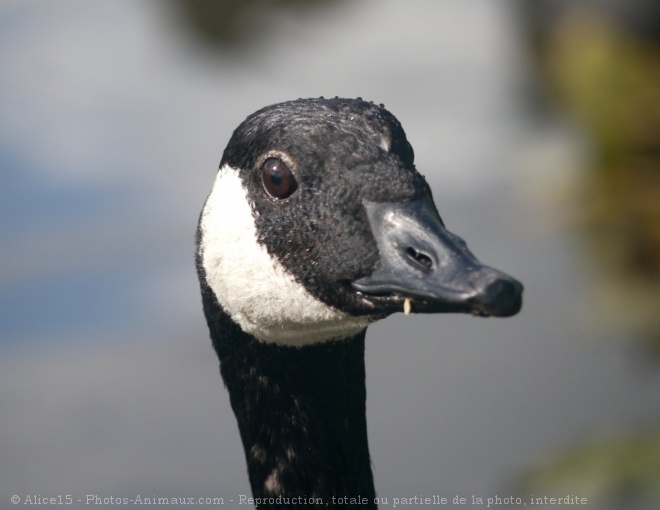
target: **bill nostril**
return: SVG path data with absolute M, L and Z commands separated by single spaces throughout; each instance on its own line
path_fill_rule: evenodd
M 429 270 L 433 267 L 433 263 L 432 258 L 420 251 L 412 247 L 408 247 L 405 251 L 408 258 L 416 264 L 424 269 Z

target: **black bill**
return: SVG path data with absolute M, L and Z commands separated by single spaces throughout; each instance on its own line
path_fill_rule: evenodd
M 384 311 L 401 310 L 426 313 L 459 312 L 505 317 L 515 315 L 521 309 L 523 285 L 515 279 L 495 269 L 482 265 L 468 249 L 464 241 L 446 229 L 435 209 L 430 198 L 426 197 L 409 203 L 365 203 L 365 207 L 380 256 L 379 265 L 372 274 L 353 282 L 352 286 L 378 309 Z

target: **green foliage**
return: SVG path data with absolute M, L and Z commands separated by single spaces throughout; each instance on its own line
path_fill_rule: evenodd
M 655 430 L 628 437 L 612 437 L 593 440 L 546 462 L 527 477 L 522 484 L 528 494 L 555 495 L 560 496 L 568 494 L 586 497 L 593 508 L 615 502 L 626 508 L 642 503 L 660 509 L 660 430 Z

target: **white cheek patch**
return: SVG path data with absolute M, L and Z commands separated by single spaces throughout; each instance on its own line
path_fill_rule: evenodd
M 207 283 L 213 291 L 221 306 L 244 331 L 262 341 L 297 346 L 350 337 L 367 327 L 370 321 L 369 317 L 354 317 L 335 309 L 315 298 L 287 272 L 278 260 L 269 255 L 265 247 L 258 243 L 255 223 L 247 192 L 236 169 L 224 165 L 220 170 L 203 210 L 200 223 L 201 231 L 200 251 Z

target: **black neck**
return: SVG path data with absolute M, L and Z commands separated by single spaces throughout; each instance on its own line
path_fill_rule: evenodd
M 273 508 L 294 506 L 288 498 L 296 498 L 296 508 L 319 508 L 309 503 L 312 498 L 322 498 L 324 507 L 373 508 L 375 495 L 367 441 L 364 348 L 365 330 L 351 339 L 302 347 L 289 347 L 263 343 L 244 333 L 221 309 L 212 291 L 208 288 L 202 289 L 204 308 L 214 345 L 220 359 L 221 373 L 230 395 L 231 404 L 237 418 L 245 453 L 254 498 L 275 498 Z M 351 498 L 367 498 L 352 506 Z M 270 508 L 267 503 L 259 507 Z

